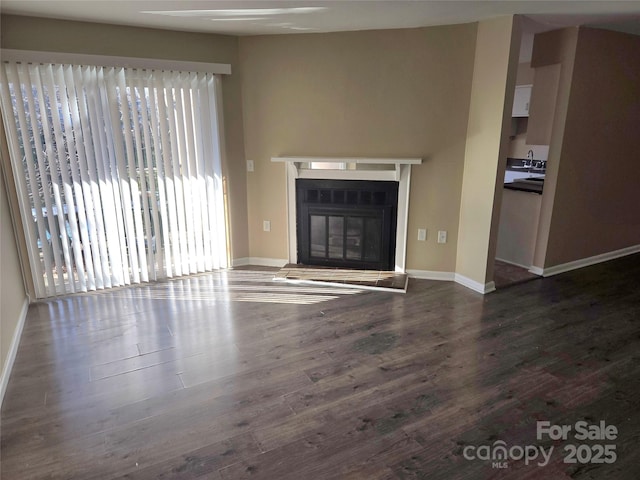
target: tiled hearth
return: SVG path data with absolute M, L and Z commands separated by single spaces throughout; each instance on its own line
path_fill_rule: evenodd
M 320 283 L 345 286 L 346 287 L 386 290 L 402 293 L 406 291 L 408 275 L 404 273 L 386 271 L 368 270 L 360 270 L 344 269 L 328 267 L 311 267 L 292 264 L 288 264 L 275 274 L 274 280 L 281 281 Z

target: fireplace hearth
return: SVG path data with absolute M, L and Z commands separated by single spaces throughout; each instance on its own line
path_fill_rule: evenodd
M 398 182 L 390 181 L 296 179 L 296 224 L 298 252 L 298 263 L 308 265 L 317 265 L 360 269 L 393 270 L 395 257 L 398 199 Z

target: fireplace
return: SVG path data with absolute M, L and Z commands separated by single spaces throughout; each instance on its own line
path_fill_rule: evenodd
M 327 157 L 286 157 L 272 157 L 272 162 L 283 163 L 286 167 L 287 187 L 286 192 L 287 204 L 288 255 L 286 263 L 300 263 L 297 232 L 298 226 L 297 180 L 301 179 L 318 180 L 345 180 L 366 181 L 367 183 L 392 182 L 397 185 L 397 206 L 395 214 L 395 235 L 391 236 L 390 243 L 393 242 L 395 254 L 391 251 L 390 271 L 405 272 L 408 212 L 411 177 L 411 167 L 423 163 L 421 158 L 382 158 L 348 157 L 335 158 Z M 274 260 L 274 264 L 281 264 L 280 260 Z M 348 240 L 342 244 L 348 243 L 354 240 Z M 353 205 L 357 202 L 346 202 Z M 321 247 L 317 250 L 320 255 Z M 324 225 L 328 227 L 327 220 Z M 351 256 L 357 255 L 352 252 Z
M 394 270 L 397 209 L 398 203 L 398 182 L 392 181 L 327 180 L 303 179 L 296 179 L 296 206 L 297 216 L 296 227 L 298 251 L 298 263 L 309 265 L 318 265 L 361 269 Z

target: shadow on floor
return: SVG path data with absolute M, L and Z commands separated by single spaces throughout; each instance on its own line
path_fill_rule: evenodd
M 500 289 L 506 287 L 523 283 L 541 278 L 543 278 L 528 271 L 527 269 L 510 264 L 499 260 L 495 260 L 494 267 L 494 280 L 496 289 Z

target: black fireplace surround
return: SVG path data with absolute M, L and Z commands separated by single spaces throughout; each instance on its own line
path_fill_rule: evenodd
M 333 180 L 296 179 L 296 190 L 298 263 L 308 265 L 316 265 L 359 269 L 394 270 L 396 241 L 396 231 L 398 192 L 398 182 L 389 181 Z

